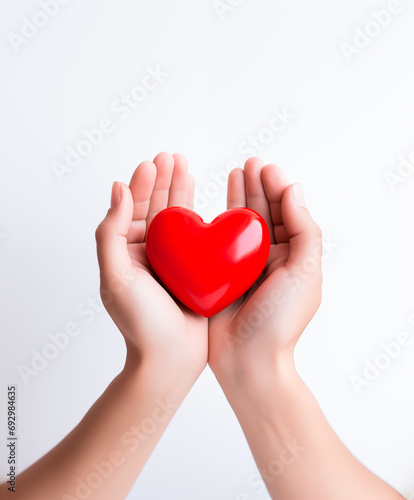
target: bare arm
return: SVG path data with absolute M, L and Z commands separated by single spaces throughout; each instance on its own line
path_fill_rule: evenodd
M 71 500 L 81 498 L 108 500 L 121 499 L 125 498 L 179 406 L 195 380 L 181 375 L 177 367 L 158 367 L 134 360 L 128 360 L 123 371 L 119 374 L 72 432 L 61 442 L 47 454 L 17 477 L 15 495 L 7 491 L 7 483 L 2 486 L 4 494 L 3 498 L 13 497 L 19 500 L 28 500 L 40 498 L 44 500 Z
M 296 372 L 292 359 L 280 361 L 280 365 L 264 368 L 260 375 L 245 372 L 236 379 L 223 381 L 222 386 L 229 401 L 232 406 L 245 434 L 259 469 L 272 498 L 279 500 L 363 500 L 371 499 L 384 500 L 402 500 L 403 497 L 359 462 L 342 443 L 325 418 L 315 398 Z

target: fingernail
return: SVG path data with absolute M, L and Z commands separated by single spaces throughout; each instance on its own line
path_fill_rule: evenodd
M 297 183 L 293 185 L 293 194 L 295 202 L 300 206 L 306 208 L 306 204 L 302 188 L 300 184 L 298 183 Z
M 119 182 L 114 182 L 113 185 L 112 189 L 111 202 L 111 208 L 118 206 L 121 200 L 121 187 Z

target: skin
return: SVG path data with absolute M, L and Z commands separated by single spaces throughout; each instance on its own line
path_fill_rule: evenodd
M 99 467 L 101 486 L 90 489 L 89 499 L 114 500 L 125 498 L 179 406 L 205 367 L 208 361 L 238 418 L 272 498 L 280 500 L 355 500 L 373 498 L 384 500 L 395 500 L 403 498 L 354 458 L 331 429 L 315 400 L 296 372 L 293 359 L 294 346 L 320 305 L 322 277 L 320 268 L 322 251 L 321 230 L 311 218 L 298 185 L 290 185 L 279 168 L 254 158 L 247 160 L 244 170 L 236 169 L 230 174 L 228 188 L 228 208 L 247 206 L 259 212 L 267 222 L 272 240 L 271 250 L 265 270 L 254 286 L 239 300 L 209 320 L 196 315 L 170 296 L 153 275 L 145 253 L 145 235 L 149 224 L 157 212 L 169 206 L 192 206 L 194 184 L 183 155 L 162 153 L 151 162 L 142 162 L 134 172 L 129 186 L 114 183 L 110 210 L 96 232 L 98 257 L 101 274 L 101 296 L 106 308 L 125 339 L 127 354 L 124 368 L 72 432 L 50 452 L 18 476 L 15 498 L 19 500 L 75 499 L 81 481 L 87 483 L 95 479 Z M 7 484 L 0 486 L 1 498 L 7 494 Z

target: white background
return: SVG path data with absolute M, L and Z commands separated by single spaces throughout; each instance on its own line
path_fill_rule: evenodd
M 341 439 L 362 462 L 408 497 L 414 495 L 414 341 L 358 395 L 350 380 L 351 374 L 362 376 L 366 359 L 374 361 L 384 342 L 394 341 L 404 329 L 414 338 L 414 326 L 408 322 L 414 311 L 413 283 L 414 279 L 414 175 L 404 177 L 392 190 L 383 173 L 397 172 L 400 154 L 407 158 L 414 149 L 414 30 L 414 7 L 410 0 L 401 0 L 402 11 L 348 62 L 340 45 L 353 42 L 357 28 L 364 28 L 373 18 L 371 12 L 386 7 L 386 1 L 357 0 L 244 0 L 220 16 L 212 0 L 144 1 L 71 0 L 31 39 L 14 49 L 9 33 L 21 34 L 24 16 L 31 20 L 40 9 L 38 1 L 3 1 L 0 25 L 0 153 L 1 175 L 0 194 L 1 394 L 1 474 L 5 474 L 5 405 L 7 384 L 18 384 L 19 466 L 23 470 L 61 440 L 77 423 L 123 366 L 124 342 L 106 312 L 98 312 L 92 321 L 81 315 L 87 299 L 98 295 L 98 282 L 94 230 L 108 209 L 112 180 L 128 182 L 136 164 L 163 151 L 185 153 L 198 186 L 198 210 L 207 221 L 225 209 L 225 190 L 212 180 L 212 175 L 247 159 L 240 149 L 249 136 L 264 136 L 275 107 L 296 117 L 255 154 L 282 167 L 290 179 L 302 183 L 311 213 L 323 229 L 327 248 L 324 263 L 324 298 L 322 307 L 299 343 L 296 354 L 297 367 Z M 237 422 L 210 370 L 205 371 L 176 415 L 128 498 L 137 499 L 257 500 L 269 498 L 260 486 L 251 486 L 256 467 Z M 25 385 L 17 370 L 18 364 L 30 365 L 32 351 L 48 344 L 48 333 L 61 331 L 68 321 L 77 321 L 83 331 L 47 367 Z M 113 120 L 114 130 L 60 183 L 51 165 L 55 161 L 63 162 L 67 145 L 74 147 L 82 138 L 82 130 L 94 128 L 104 116 Z M 142 81 L 149 65 L 168 74 L 123 120 L 110 105 Z

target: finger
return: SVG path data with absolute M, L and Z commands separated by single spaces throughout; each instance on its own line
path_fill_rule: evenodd
M 187 194 L 188 172 L 188 164 L 186 158 L 182 155 L 177 153 L 173 155 L 174 161 L 174 166 L 168 200 L 168 207 L 175 206 L 185 206 L 187 202 Z
M 227 209 L 230 209 L 238 207 L 246 207 L 246 198 L 245 187 L 244 172 L 241 168 L 236 168 L 230 172 L 228 179 L 227 196 Z
M 289 238 L 283 223 L 281 208 L 283 193 L 289 184 L 287 178 L 280 168 L 272 164 L 270 164 L 263 167 L 261 174 L 264 191 L 269 204 L 271 220 L 272 220 L 274 238 L 277 243 L 285 243 L 289 241 Z
M 306 207 L 302 190 L 299 184 L 293 184 L 286 188 L 283 195 L 281 208 L 282 216 L 286 231 L 289 237 L 289 256 L 286 265 L 291 270 L 295 270 L 299 267 L 303 270 L 311 272 L 320 270 L 322 254 L 322 234 L 320 228 L 311 217 L 309 212 Z
M 138 165 L 131 179 L 129 187 L 132 194 L 134 204 L 133 217 L 127 237 L 128 243 L 141 243 L 145 240 L 146 226 L 146 218 L 148 213 L 151 195 L 153 190 L 157 172 L 154 163 L 146 161 Z
M 155 216 L 155 215 L 167 207 L 168 203 L 169 193 L 174 167 L 174 158 L 169 154 L 164 152 L 157 155 L 154 160 L 157 170 L 156 178 L 150 202 L 147 218 L 147 228 Z
M 194 205 L 194 196 L 195 182 L 193 176 L 190 174 L 188 174 L 187 185 L 187 202 L 186 204 L 188 208 L 193 209 Z
M 102 282 L 107 283 L 117 283 L 131 267 L 131 260 L 128 252 L 127 243 L 127 235 L 133 214 L 133 199 L 129 187 L 124 184 L 115 182 L 113 186 L 112 193 L 112 205 L 105 218 L 98 227 L 96 231 L 97 252 Z
M 257 158 L 249 158 L 246 162 L 244 168 L 245 181 L 247 206 L 260 214 L 267 223 L 272 243 L 274 243 L 274 237 L 273 224 L 271 218 L 269 204 L 264 191 L 261 176 L 261 171 L 263 167 L 263 162 Z

